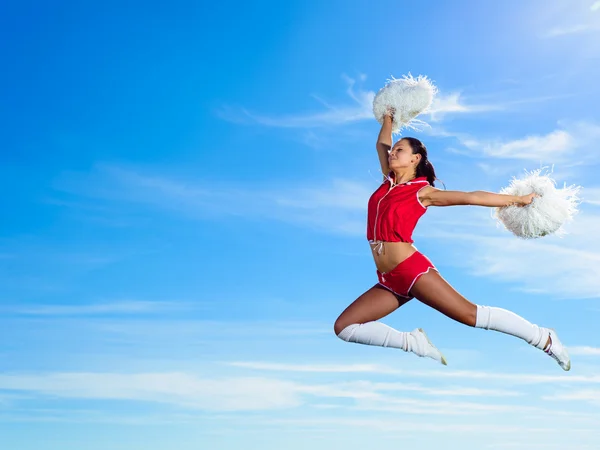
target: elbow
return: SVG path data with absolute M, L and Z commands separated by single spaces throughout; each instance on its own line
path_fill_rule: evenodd
M 481 204 L 480 198 L 478 194 L 479 191 L 472 191 L 474 192 L 469 192 L 465 193 L 464 199 L 464 203 L 462 204 L 469 206 L 477 206 Z

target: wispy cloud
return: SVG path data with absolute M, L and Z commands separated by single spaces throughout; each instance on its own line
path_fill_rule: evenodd
M 493 211 L 482 209 L 475 209 L 460 225 L 462 232 L 456 230 L 448 231 L 433 227 L 427 230 L 427 238 L 432 239 L 445 239 L 447 249 L 458 248 L 464 255 L 457 264 L 468 273 L 475 276 L 485 277 L 496 282 L 508 282 L 511 289 L 561 299 L 599 298 L 600 280 L 595 271 L 589 269 L 600 264 L 600 242 L 591 238 L 600 227 L 600 214 L 596 213 L 594 207 L 580 210 L 573 220 L 565 225 L 566 233 L 562 236 L 550 235 L 539 239 L 529 240 L 520 239 L 505 230 L 491 215 Z M 459 216 L 460 211 L 444 210 L 437 214 L 452 217 Z
M 367 90 L 356 89 L 356 80 L 345 75 L 343 77 L 346 84 L 346 92 L 351 101 L 348 105 L 333 105 L 317 96 L 313 96 L 326 110 L 317 112 L 304 114 L 269 116 L 253 113 L 244 108 L 236 108 L 229 106 L 223 107 L 216 113 L 221 119 L 236 123 L 252 123 L 271 127 L 292 128 L 310 128 L 344 124 L 369 119 L 373 119 L 372 104 L 375 92 Z M 361 75 L 359 80 L 364 81 L 365 76 Z
M 582 202 L 590 204 L 600 206 L 600 188 L 587 187 L 583 190 L 582 197 Z
M 600 405 L 600 390 L 594 389 L 588 389 L 584 390 L 579 390 L 547 396 L 541 397 L 545 400 L 575 401 L 583 401 L 591 403 L 596 405 Z
M 503 159 L 526 160 L 547 163 L 567 163 L 573 156 L 577 155 L 577 165 L 587 161 L 596 161 L 600 159 L 596 152 L 591 151 L 600 137 L 600 125 L 594 123 L 576 122 L 560 122 L 558 128 L 545 134 L 533 134 L 511 140 L 478 138 L 468 134 L 459 132 L 455 133 L 444 132 L 445 135 L 457 138 L 462 145 L 472 153 L 485 157 Z
M 569 347 L 569 350 L 570 354 L 574 355 L 585 356 L 600 356 L 600 348 L 595 347 L 583 346 L 572 346 L 574 347 Z
M 36 392 L 40 394 L 69 398 L 106 399 L 144 401 L 173 404 L 185 407 L 220 411 L 277 409 L 297 406 L 302 403 L 296 385 L 290 382 L 273 379 L 258 378 L 206 379 L 182 373 L 115 374 L 111 373 L 55 373 L 42 375 L 0 375 L 0 389 L 8 390 Z
M 333 233 L 347 235 L 356 235 L 364 232 L 364 215 L 367 201 L 373 190 L 382 180 L 373 176 L 373 185 L 339 178 L 320 185 L 299 185 L 287 186 L 274 182 L 273 186 L 253 189 L 232 187 L 228 184 L 218 185 L 214 183 L 207 185 L 174 177 L 140 173 L 136 170 L 106 165 L 98 165 L 90 174 L 65 174 L 56 183 L 57 189 L 81 196 L 124 204 L 136 203 L 140 206 L 166 210 L 195 220 L 213 216 L 242 216 L 256 220 L 276 220 Z
M 306 322 L 296 322 L 287 320 L 271 321 L 228 321 L 204 319 L 196 320 L 190 319 L 166 320 L 116 320 L 95 321 L 85 325 L 89 328 L 103 335 L 112 334 L 119 337 L 119 341 L 125 341 L 147 343 L 156 340 L 164 343 L 166 340 L 178 343 L 188 341 L 207 340 L 214 341 L 216 335 L 221 342 L 233 342 L 251 335 L 257 338 L 268 338 L 281 339 L 286 337 L 311 336 L 317 336 L 331 333 L 330 327 L 320 323 Z
M 568 228 L 568 234 L 563 237 L 550 236 L 537 240 L 525 241 L 507 234 L 506 237 L 492 237 L 473 234 L 455 237 L 470 242 L 469 254 L 466 258 L 474 275 L 486 277 L 494 280 L 512 282 L 514 289 L 539 294 L 544 294 L 563 299 L 584 298 L 599 298 L 600 280 L 590 267 L 596 267 L 600 262 L 600 244 L 589 239 L 600 226 L 600 216 L 580 213 Z
M 315 373 L 331 372 L 338 373 L 366 373 L 400 375 L 421 378 L 477 380 L 488 380 L 508 382 L 516 384 L 568 383 L 581 383 L 600 384 L 600 375 L 547 375 L 514 373 L 488 372 L 472 370 L 467 371 L 439 370 L 405 370 L 377 364 L 365 364 L 361 365 L 347 364 L 326 365 L 322 364 L 299 364 L 277 363 L 254 361 L 238 361 L 236 362 L 228 362 L 227 365 L 260 371 Z
M 80 195 L 104 198 L 115 202 L 134 203 L 160 209 L 193 219 L 203 219 L 211 215 L 227 216 L 234 214 L 253 220 L 276 220 L 296 226 L 307 227 L 321 232 L 355 236 L 363 235 L 367 201 L 373 189 L 380 182 L 374 180 L 372 187 L 365 183 L 339 179 L 319 185 L 282 187 L 278 184 L 271 189 L 267 187 L 253 189 L 246 187 L 242 190 L 228 186 L 202 185 L 183 180 L 141 173 L 121 168 L 99 166 L 96 171 L 73 182 L 68 178 L 62 187 Z M 569 234 L 562 238 L 550 236 L 534 241 L 524 241 L 496 228 L 487 211 L 476 211 L 482 218 L 481 223 L 488 223 L 489 230 L 468 223 L 464 224 L 465 234 L 446 233 L 438 228 L 427 231 L 428 238 L 471 242 L 466 248 L 468 267 L 475 275 L 511 282 L 515 288 L 530 292 L 549 293 L 554 296 L 584 298 L 597 297 L 600 290 L 600 280 L 588 267 L 595 267 L 600 261 L 600 245 L 588 238 L 600 227 L 600 216 L 590 211 L 582 211 L 567 228 Z M 451 212 L 444 211 L 444 217 L 452 217 Z M 572 278 L 579 281 L 575 284 L 571 283 Z M 537 267 L 533 273 L 529 267 Z
M 382 366 L 371 364 L 338 364 L 334 365 L 312 364 L 299 364 L 277 363 L 255 362 L 231 362 L 227 364 L 232 366 L 256 370 L 292 372 L 327 373 L 374 373 L 384 369 L 384 373 L 399 373 L 391 368 L 386 368 Z
M 523 395 L 522 393 L 514 390 L 496 389 L 489 389 L 452 385 L 445 387 L 428 387 L 412 383 L 388 383 L 365 381 L 339 383 L 335 385 L 340 390 L 341 396 L 358 396 L 362 398 L 372 398 L 371 395 L 364 396 L 365 393 L 384 392 L 416 392 L 425 394 L 429 396 L 439 397 L 510 397 Z M 317 393 L 324 386 L 318 386 L 310 391 Z
M 130 314 L 160 312 L 171 310 L 177 310 L 189 308 L 192 304 L 186 304 L 178 302 L 138 301 L 122 301 L 120 302 L 89 304 L 85 305 L 78 304 L 74 305 L 36 305 L 5 307 L 0 308 L 3 311 L 16 314 L 27 315 L 55 316 L 92 315 L 115 314 Z
M 545 37 L 557 37 L 567 35 L 575 34 L 592 31 L 595 28 L 588 24 L 579 24 L 575 25 L 561 27 L 555 27 L 549 30 L 545 35 Z
M 568 2 L 557 2 L 552 4 L 548 4 L 544 9 L 542 16 L 542 22 L 545 27 L 541 37 L 548 38 L 559 38 L 565 36 L 582 34 L 587 33 L 595 33 L 600 31 L 600 2 L 587 0 L 572 0 Z
M 350 104 L 336 105 L 324 100 L 319 96 L 313 94 L 312 97 L 326 109 L 314 113 L 297 114 L 269 115 L 254 113 L 243 107 L 224 106 L 215 112 L 221 119 L 240 124 L 257 124 L 270 127 L 291 128 L 313 128 L 338 125 L 368 120 L 374 120 L 373 109 L 373 102 L 376 92 L 362 89 L 357 83 L 356 79 L 343 75 L 343 79 L 346 84 L 346 93 L 350 99 Z M 459 91 L 454 91 L 447 93 L 441 92 L 437 94 L 430 110 L 422 116 L 438 122 L 448 115 L 476 113 L 488 111 L 498 111 L 506 109 L 509 105 L 501 102 L 487 104 L 465 102 L 463 93 Z M 360 75 L 359 80 L 362 84 L 366 79 L 366 75 Z
M 483 435 L 488 440 L 492 434 L 501 438 L 508 435 L 512 437 L 518 436 L 529 437 L 533 434 L 537 435 L 539 443 L 539 435 L 550 435 L 555 441 L 556 435 L 560 435 L 561 430 L 554 427 L 511 425 L 496 423 L 467 423 L 463 420 L 452 423 L 447 419 L 442 423 L 433 423 L 429 422 L 391 419 L 385 417 L 373 418 L 354 418 L 340 417 L 293 419 L 272 419 L 271 423 L 276 426 L 289 425 L 302 428 L 309 427 L 317 429 L 325 427 L 338 427 L 342 430 L 359 429 L 372 429 L 381 432 L 401 432 L 404 440 L 415 438 L 422 444 L 424 434 L 441 434 L 445 437 L 455 433 L 462 437 L 466 433 L 470 435 Z M 585 434 L 593 434 L 597 431 L 593 428 L 578 428 L 575 432 Z M 440 443 L 446 446 L 449 441 L 445 440 Z M 403 411 L 410 415 L 410 408 Z M 552 443 L 549 447 L 536 447 L 539 448 L 552 448 Z
M 536 406 L 516 405 L 512 402 L 492 403 L 489 398 L 505 399 L 522 395 L 516 391 L 473 388 L 469 386 L 427 387 L 416 384 L 381 383 L 365 381 L 339 383 L 301 382 L 272 377 L 233 376 L 214 378 L 205 378 L 186 373 L 110 373 L 83 372 L 79 373 L 64 373 L 0 375 L 0 389 L 26 393 L 30 396 L 52 397 L 66 399 L 138 401 L 172 405 L 186 409 L 228 412 L 292 409 L 305 405 L 317 405 L 324 400 L 330 402 L 353 400 L 351 406 L 344 406 L 348 411 L 410 412 L 414 414 L 445 416 L 514 413 L 515 411 L 534 414 L 553 411 Z M 438 397 L 472 397 L 473 401 L 442 400 Z M 565 413 L 558 409 L 555 413 Z M 418 395 L 413 398 L 409 393 Z M 487 398 L 481 403 L 480 398 Z
M 554 444 L 547 442 L 512 442 L 508 442 L 504 440 L 502 442 L 498 442 L 487 444 L 485 448 L 506 450 L 507 449 L 518 449 L 522 448 L 531 449 L 540 449 L 544 450 L 557 449 L 563 450 L 565 447 L 565 443 Z M 584 449 L 593 448 L 592 446 L 584 445 L 578 445 L 577 449 Z
M 441 121 L 446 115 L 453 114 L 462 114 L 483 112 L 492 111 L 501 111 L 506 109 L 507 105 L 503 103 L 476 104 L 468 103 L 463 100 L 464 96 L 462 92 L 453 92 L 446 94 L 439 94 L 435 97 L 429 112 L 427 113 L 431 118 L 432 121 Z
M 522 139 L 501 143 L 491 143 L 484 146 L 483 150 L 487 156 L 503 158 L 539 159 L 549 155 L 556 155 L 560 158 L 566 152 L 573 149 L 573 139 L 570 134 L 559 129 L 544 136 L 529 136 Z

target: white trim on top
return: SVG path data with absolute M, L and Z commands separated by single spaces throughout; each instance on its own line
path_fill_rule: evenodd
M 419 198 L 419 192 L 423 189 L 427 187 L 428 186 L 423 186 L 422 188 L 418 189 L 418 191 L 416 193 L 416 197 L 418 202 L 423 208 L 423 209 L 427 210 L 427 207 L 423 205 Z

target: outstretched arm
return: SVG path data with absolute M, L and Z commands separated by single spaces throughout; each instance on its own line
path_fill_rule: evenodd
M 385 115 L 381 129 L 377 140 L 376 147 L 381 167 L 382 172 L 384 175 L 384 179 L 389 173 L 389 165 L 388 160 L 389 152 L 392 146 L 392 125 L 393 117 L 390 115 Z
M 515 196 L 482 191 L 465 192 L 459 191 L 451 191 L 439 190 L 432 187 L 425 187 L 419 193 L 419 199 L 424 207 L 433 206 L 443 206 L 470 205 L 490 207 L 503 207 L 512 205 L 523 206 L 530 204 L 535 196 L 538 196 L 534 193 L 523 196 Z

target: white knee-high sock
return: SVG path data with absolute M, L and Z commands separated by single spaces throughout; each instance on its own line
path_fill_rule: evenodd
M 475 327 L 484 329 L 497 331 L 523 339 L 531 345 L 543 350 L 549 337 L 549 332 L 547 329 L 531 323 L 525 319 L 510 311 L 501 308 L 477 305 L 477 315 Z
M 439 360 L 442 356 L 431 344 L 425 344 L 425 339 L 423 333 L 419 329 L 412 332 L 404 332 L 398 331 L 378 321 L 372 321 L 362 324 L 352 324 L 343 329 L 337 336 L 344 341 L 374 346 L 389 347 L 401 349 L 405 351 L 414 353 L 421 357 L 428 356 Z
M 409 348 L 409 341 L 410 333 L 398 331 L 380 322 L 374 321 L 361 324 L 352 324 L 343 329 L 337 336 L 344 341 L 376 346 L 398 348 L 408 352 Z

